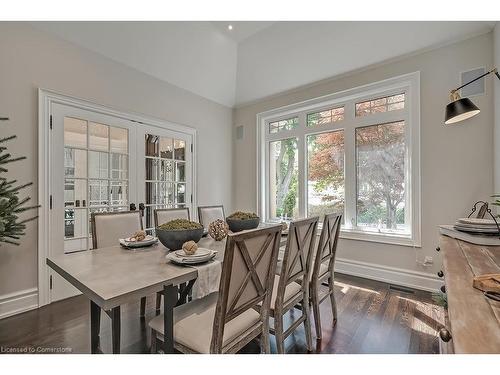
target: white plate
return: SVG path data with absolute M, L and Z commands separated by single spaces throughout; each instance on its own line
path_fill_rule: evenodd
M 496 225 L 495 221 L 491 219 L 471 218 L 462 218 L 458 219 L 459 223 L 472 225 L 479 226 L 484 226 L 482 225 L 488 226 L 492 226 L 490 225 L 496 226 Z
M 212 252 L 212 250 L 204 248 L 198 248 L 195 254 L 189 255 L 184 252 L 184 250 L 177 250 L 173 253 L 177 254 L 175 255 L 182 258 L 186 257 L 187 258 L 192 258 L 192 259 L 196 258 L 205 257 L 211 254 Z
M 498 234 L 498 230 L 497 228 L 493 229 L 481 228 L 474 228 L 464 227 L 459 225 L 455 225 L 454 228 L 461 231 L 472 233 L 476 233 L 493 234 Z
M 145 239 L 142 241 L 130 241 L 130 237 L 125 239 L 119 239 L 119 242 L 122 246 L 130 248 L 135 248 L 149 246 L 156 243 L 158 240 L 157 238 L 150 235 L 147 235 Z
M 203 263 L 213 259 L 217 254 L 217 252 L 213 251 L 211 253 L 203 257 L 180 257 L 175 254 L 175 252 L 171 252 L 166 255 L 166 258 L 171 261 L 178 264 L 187 265 L 191 265 Z

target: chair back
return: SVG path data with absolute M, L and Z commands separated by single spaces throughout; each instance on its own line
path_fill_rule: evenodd
M 112 212 L 92 213 L 91 217 L 92 239 L 93 247 L 94 249 L 118 245 L 118 240 L 121 238 L 125 238 L 131 236 L 135 232 L 143 229 L 141 211 L 123 211 L 121 212 Z
M 221 219 L 225 221 L 224 209 L 222 205 L 218 205 L 214 206 L 198 206 L 198 217 L 200 224 L 202 224 L 204 228 L 208 229 L 209 224 L 217 219 Z
M 290 224 L 285 250 L 283 255 L 283 259 L 277 296 L 277 304 L 283 302 L 286 286 L 300 278 L 303 277 L 304 287 L 308 288 L 308 278 L 303 276 L 308 274 L 311 266 L 316 240 L 316 233 L 319 217 L 313 217 L 305 219 L 293 221 Z
M 314 263 L 312 269 L 312 276 L 311 280 L 317 280 L 320 275 L 320 267 L 322 263 L 328 262 L 328 272 L 332 273 L 333 271 L 338 241 L 342 218 L 342 214 L 331 214 L 325 215 L 322 229 L 319 241 L 314 258 Z
M 154 210 L 154 221 L 155 227 L 176 219 L 183 219 L 190 220 L 189 208 L 179 208 L 157 209 Z
M 261 319 L 258 328 L 262 329 L 262 324 L 268 323 L 269 309 L 278 255 L 281 232 L 281 224 L 270 227 L 247 231 L 237 234 L 230 234 L 227 238 L 222 269 L 218 300 L 216 308 L 211 345 L 211 353 L 220 353 L 222 349 L 225 324 L 262 302 Z

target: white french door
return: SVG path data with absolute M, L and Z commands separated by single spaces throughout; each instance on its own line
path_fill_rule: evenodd
M 192 218 L 193 217 L 192 202 L 192 178 L 193 174 L 192 167 L 192 136 L 187 134 L 142 124 L 137 130 L 137 154 L 141 155 L 137 169 L 137 181 L 142 182 L 138 192 L 138 202 L 144 209 L 143 225 L 149 233 L 154 232 L 154 210 L 161 208 L 188 207 Z
M 149 232 L 154 230 L 154 208 L 183 207 L 192 208 L 192 159 L 192 135 L 143 124 L 118 117 L 55 102 L 51 107 L 52 127 L 50 141 L 50 184 L 49 243 L 48 256 L 65 255 L 90 250 L 92 246 L 90 220 L 92 212 L 107 212 L 129 210 L 131 206 L 144 210 L 144 226 Z M 80 293 L 49 267 L 49 303 Z

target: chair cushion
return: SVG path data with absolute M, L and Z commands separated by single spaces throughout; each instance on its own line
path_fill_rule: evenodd
M 286 286 L 283 302 L 284 301 L 285 304 L 298 293 L 301 289 L 301 285 L 296 282 L 293 282 Z M 278 288 L 280 277 L 279 275 L 275 275 L 274 282 L 273 290 L 271 300 L 271 309 L 274 310 L 277 297 L 278 289 Z
M 213 293 L 208 296 L 182 305 L 174 309 L 174 341 L 199 353 L 209 353 L 212 336 L 214 318 L 218 296 L 218 293 Z M 239 336 L 248 329 L 255 326 L 260 320 L 260 314 L 252 309 L 248 310 L 227 323 L 226 322 L 223 338 L 223 346 Z M 163 335 L 164 329 L 163 313 L 150 321 L 149 326 L 154 330 Z

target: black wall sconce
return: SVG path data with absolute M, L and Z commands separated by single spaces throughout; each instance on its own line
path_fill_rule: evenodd
M 500 76 L 496 68 L 491 70 L 455 89 L 450 92 L 450 103 L 446 106 L 445 119 L 444 123 L 447 125 L 454 124 L 472 117 L 480 113 L 480 109 L 468 98 L 461 98 L 458 91 L 464 87 L 492 73 L 496 75 L 499 80 Z

